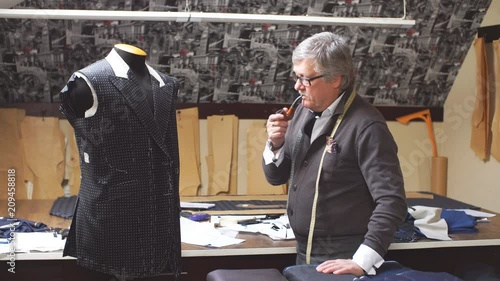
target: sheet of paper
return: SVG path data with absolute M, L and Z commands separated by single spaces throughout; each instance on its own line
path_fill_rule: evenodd
M 481 211 L 468 209 L 453 209 L 451 210 L 459 211 L 463 211 L 468 215 L 478 218 L 488 218 L 496 216 L 496 214 L 489 213 Z
M 239 239 L 223 235 L 218 231 L 214 228 L 212 224 L 207 222 L 196 222 L 182 217 L 180 218 L 181 228 L 181 242 L 191 244 L 202 246 L 213 247 L 222 247 L 242 243 L 245 239 Z
M 47 252 L 52 251 L 56 251 L 63 250 L 65 245 L 66 240 L 62 239 L 60 234 L 56 234 L 48 232 L 31 232 L 27 233 L 17 232 L 14 239 L 15 247 L 15 252 L 19 253 L 23 252 L 25 253 L 33 251 Z M 9 244 L 0 243 L 0 253 L 9 253 L 11 245 Z

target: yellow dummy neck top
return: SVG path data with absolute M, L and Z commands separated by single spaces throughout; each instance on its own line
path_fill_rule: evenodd
M 145 56 L 147 55 L 145 51 L 137 47 L 131 45 L 125 44 L 117 44 L 113 46 L 124 51 L 137 55 L 141 56 Z

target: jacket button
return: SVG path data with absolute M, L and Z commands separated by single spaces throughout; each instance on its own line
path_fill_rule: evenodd
M 307 167 L 309 163 L 308 162 L 307 160 L 303 162 L 303 164 L 306 168 Z
M 294 192 L 295 191 L 297 190 L 297 186 L 295 183 L 292 188 Z

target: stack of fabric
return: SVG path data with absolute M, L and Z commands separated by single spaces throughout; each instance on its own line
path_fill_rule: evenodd
M 413 206 L 408 208 L 409 217 L 406 221 L 413 222 L 415 232 L 419 235 L 430 239 L 441 240 L 451 240 L 448 234 L 463 233 L 474 233 L 478 231 L 476 227 L 477 222 L 477 218 L 467 214 L 464 210 L 445 209 L 425 206 Z

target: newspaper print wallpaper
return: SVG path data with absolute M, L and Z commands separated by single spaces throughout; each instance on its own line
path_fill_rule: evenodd
M 291 52 L 299 42 L 310 35 L 325 30 L 339 32 L 349 37 L 357 73 L 356 92 L 375 105 L 442 107 L 491 0 L 407 0 L 407 18 L 416 20 L 416 25 L 410 29 L 392 28 L 309 26 L 286 24 L 259 24 L 123 21 L 56 20 L 38 19 L 0 19 L 0 46 L 1 50 L 0 79 L 0 105 L 19 103 L 58 102 L 58 94 L 72 73 L 106 56 L 115 43 L 129 43 L 147 51 L 149 64 L 158 70 L 176 77 L 182 83 L 178 103 L 289 103 L 296 94 L 291 79 Z M 403 0 L 178 0 L 77 0 L 25 0 L 14 8 L 167 11 L 195 11 L 229 13 L 277 14 L 352 17 L 402 17 L 404 11 Z

